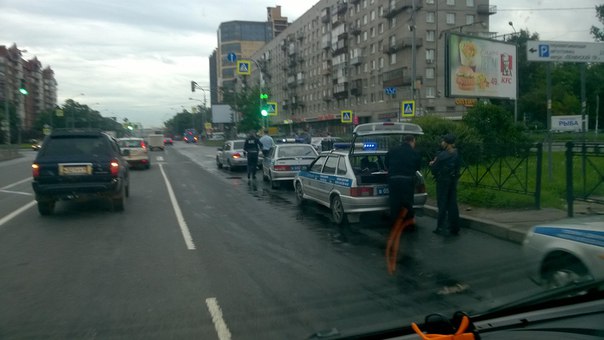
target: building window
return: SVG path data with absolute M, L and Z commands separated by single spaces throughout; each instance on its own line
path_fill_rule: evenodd
M 428 4 L 434 4 L 434 0 L 426 0 L 425 3 Z
M 433 63 L 434 61 L 435 50 L 433 49 L 426 49 L 426 59 L 427 63 Z
M 381 57 L 379 59 L 379 67 L 380 69 L 384 68 L 384 59 L 385 58 Z
M 394 47 L 396 44 L 396 36 L 392 35 L 394 36 L 390 36 L 389 41 L 389 45 L 390 47 Z
M 383 6 L 379 6 L 378 9 L 379 16 L 382 17 L 384 16 L 384 10 Z
M 469 7 L 474 7 L 474 0 L 466 0 L 466 6 Z
M 359 44 L 361 43 L 361 36 L 359 35 L 357 35 L 356 39 L 356 43 Z
M 383 49 L 383 40 L 379 40 L 381 41 L 378 41 L 378 48 L 377 46 L 378 51 L 382 51 Z
M 363 18 L 363 23 L 365 26 L 368 22 L 368 18 L 367 15 L 364 15 Z
M 376 64 L 375 60 L 372 60 L 371 63 L 371 69 L 374 70 L 376 69 Z
M 378 26 L 378 30 L 379 34 L 382 34 L 384 31 L 384 24 L 382 23 L 381 22 Z
M 395 27 L 396 27 L 397 22 L 396 21 L 396 17 L 392 17 L 389 21 L 389 28 L 391 28 L 391 29 Z
M 435 21 L 435 13 L 433 12 L 426 12 L 426 23 L 434 23 Z
M 446 16 L 446 23 L 451 25 L 455 24 L 455 13 L 447 13 Z
M 367 0 L 363 0 L 363 8 L 366 8 L 367 6 Z
M 425 87 L 425 97 L 428 98 L 435 98 L 435 91 L 434 87 Z
M 455 0 L 446 0 L 446 4 L 452 6 L 456 5 L 455 4 Z
M 370 14 L 370 19 L 371 21 L 375 20 L 376 16 L 376 14 L 375 10 L 372 10 Z
M 426 33 L 426 41 L 431 42 L 435 41 L 435 31 L 433 30 L 427 30 Z
M 470 25 L 474 23 L 475 17 L 474 19 L 474 15 L 466 15 L 465 18 L 466 24 Z
M 390 56 L 390 64 L 392 65 L 396 64 L 396 53 L 392 53 Z
M 431 67 L 429 67 L 425 69 L 426 77 L 428 79 L 434 79 L 435 71 L 435 69 Z
M 363 41 L 367 41 L 368 37 L 368 33 L 369 32 L 365 31 L 363 33 Z
M 370 35 L 373 39 L 374 38 L 376 34 L 375 31 L 375 27 L 372 27 L 370 30 Z
M 375 44 L 371 44 L 370 46 L 371 54 L 374 54 L 376 52 L 376 48 Z

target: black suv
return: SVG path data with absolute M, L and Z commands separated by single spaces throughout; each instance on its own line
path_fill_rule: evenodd
M 124 200 L 129 194 L 129 172 L 128 164 L 122 157 L 122 153 L 117 142 L 113 137 L 98 130 L 88 129 L 63 129 L 54 131 L 45 140 L 32 166 L 33 176 L 33 187 L 38 205 L 40 215 L 51 215 L 57 200 L 69 200 L 92 197 L 105 197 L 111 200 L 113 210 L 121 212 L 124 208 Z M 124 149 L 124 156 L 129 152 Z

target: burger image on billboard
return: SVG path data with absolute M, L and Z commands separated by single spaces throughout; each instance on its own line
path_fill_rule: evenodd
M 476 65 L 475 57 L 477 56 L 477 47 L 475 43 L 471 41 L 467 40 L 462 40 L 459 44 L 460 57 L 460 61 L 462 65 L 466 66 L 475 67 Z
M 455 79 L 457 86 L 460 90 L 467 91 L 473 91 L 475 88 L 476 81 L 475 77 L 475 73 L 471 67 L 467 66 L 459 66 L 455 74 Z

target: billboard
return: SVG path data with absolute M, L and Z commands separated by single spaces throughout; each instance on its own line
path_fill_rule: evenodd
M 212 123 L 216 124 L 221 123 L 233 123 L 234 117 L 234 112 L 229 105 L 217 104 L 212 105 Z
M 445 65 L 446 96 L 453 97 L 496 98 L 503 98 L 516 99 L 517 66 L 516 45 L 472 36 L 450 33 L 447 37 Z
M 582 126 L 583 120 L 581 115 L 569 115 L 565 116 L 551 116 L 551 131 L 558 132 L 581 132 L 583 128 Z

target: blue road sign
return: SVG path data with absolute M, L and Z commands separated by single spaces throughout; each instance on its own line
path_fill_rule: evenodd
M 235 53 L 231 52 L 232 53 L 228 53 L 227 58 L 228 61 L 231 62 L 235 62 L 237 59 L 237 57 Z
M 403 101 L 402 104 L 402 114 L 401 112 L 402 117 L 414 117 L 415 115 L 415 101 L 411 100 L 407 101 Z
M 388 95 L 395 95 L 396 93 L 396 87 L 388 87 L 384 89 L 385 93 Z
M 251 73 L 251 62 L 248 60 L 238 60 L 237 63 L 237 74 L 244 75 L 250 75 Z
M 541 44 L 539 46 L 539 56 L 542 57 L 547 58 L 550 56 L 549 45 Z
M 353 119 L 352 120 L 353 114 L 353 112 L 349 110 L 342 110 L 341 113 L 341 122 L 344 123 L 352 123 Z

